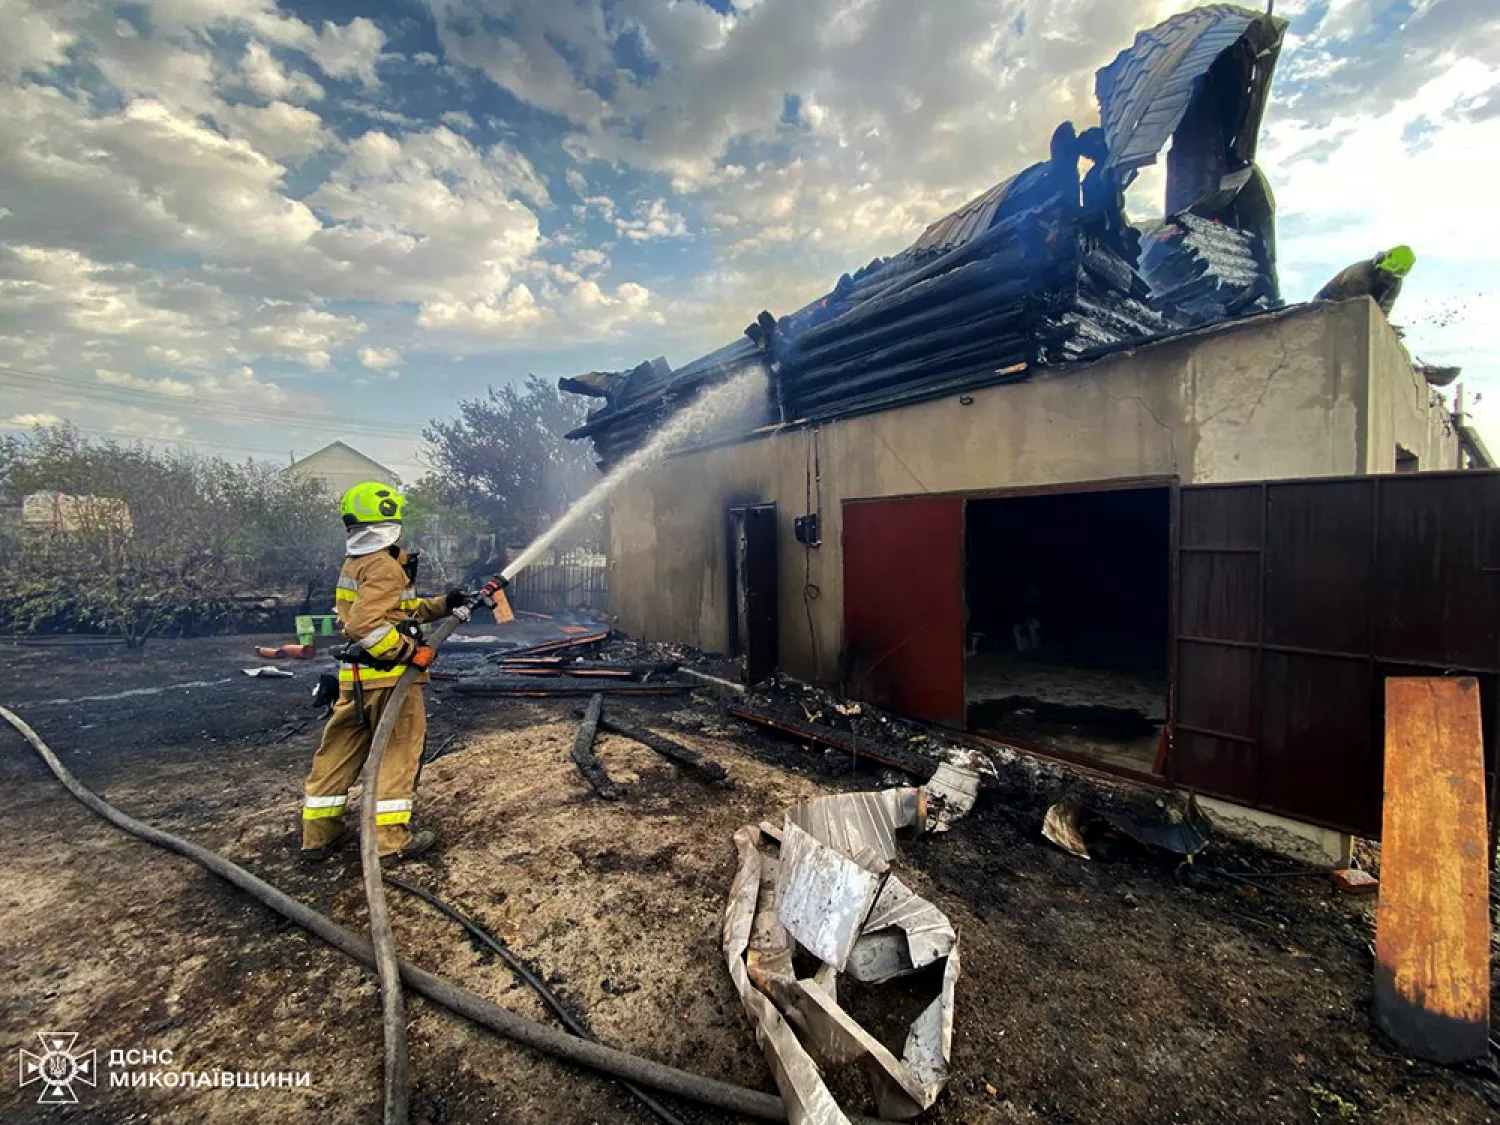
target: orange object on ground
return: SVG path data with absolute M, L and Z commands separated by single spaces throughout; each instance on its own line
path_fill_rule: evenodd
M 1490 928 L 1485 785 L 1479 686 L 1473 678 L 1390 678 L 1386 683 L 1384 792 L 1381 891 L 1377 922 L 1374 1010 L 1375 1021 L 1399 1046 L 1418 1057 L 1443 1064 L 1487 1057 L 1490 992 Z
M 570 636 L 578 636 L 591 633 L 595 631 L 593 628 L 587 626 L 563 625 L 559 627 L 561 632 Z
M 1332 871 L 1332 880 L 1337 889 L 1346 892 L 1360 894 L 1373 894 L 1378 890 L 1379 882 L 1375 877 L 1360 869 L 1349 868 Z
M 266 646 L 260 646 L 255 649 L 257 655 L 265 659 L 273 659 L 286 657 L 300 659 L 310 659 L 316 655 L 316 646 L 312 644 L 287 644 L 278 647 Z

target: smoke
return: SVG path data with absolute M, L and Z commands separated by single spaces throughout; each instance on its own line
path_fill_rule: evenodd
M 766 370 L 758 363 L 753 363 L 724 382 L 701 393 L 698 398 L 670 418 L 647 443 L 613 469 L 546 531 L 529 545 L 502 573 L 506 579 L 512 578 L 590 514 L 600 508 L 624 482 L 687 445 L 719 433 L 734 423 L 751 420 L 767 400 Z

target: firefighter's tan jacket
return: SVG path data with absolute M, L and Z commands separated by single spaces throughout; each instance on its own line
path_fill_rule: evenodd
M 409 584 L 405 568 L 407 552 L 394 547 L 365 555 L 346 557 L 336 589 L 336 611 L 345 639 L 378 660 L 396 662 L 392 668 L 359 667 L 359 677 L 366 690 L 392 687 L 416 649 L 415 642 L 394 628 L 405 621 L 429 622 L 447 615 L 446 600 L 443 596 L 420 598 Z M 347 688 L 354 680 L 354 664 L 340 663 L 339 682 Z M 425 669 L 418 674 L 417 683 L 428 682 Z

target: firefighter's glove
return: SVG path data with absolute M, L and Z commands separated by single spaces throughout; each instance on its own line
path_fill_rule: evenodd
M 450 613 L 456 609 L 469 606 L 471 599 L 470 594 L 459 588 L 452 588 L 445 594 L 445 607 Z
M 330 673 L 322 673 L 319 678 L 313 690 L 312 697 L 314 706 L 321 709 L 331 707 L 337 701 L 340 691 L 339 681 L 337 675 Z
M 420 645 L 408 662 L 419 669 L 427 669 L 434 663 L 438 654 L 435 648 L 425 645 Z

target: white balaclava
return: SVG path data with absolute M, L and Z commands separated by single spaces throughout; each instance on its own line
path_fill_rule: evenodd
M 400 538 L 402 531 L 401 521 L 390 521 L 370 524 L 358 524 L 348 530 L 346 549 L 347 555 L 357 557 L 375 553 L 394 545 Z

